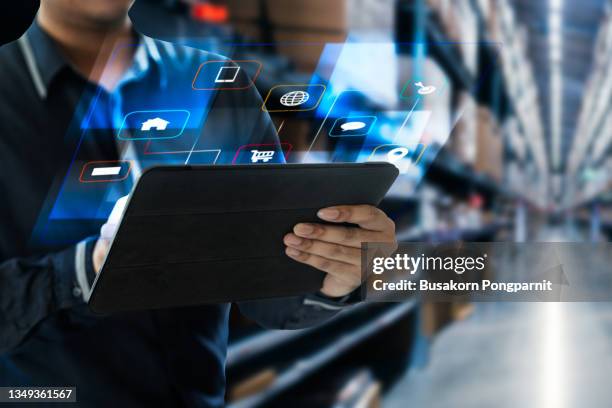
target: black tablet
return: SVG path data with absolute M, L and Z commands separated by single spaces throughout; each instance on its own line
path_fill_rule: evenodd
M 93 311 L 101 313 L 160 308 L 300 295 L 318 292 L 325 274 L 309 266 L 296 262 L 285 255 L 283 238 L 298 222 L 322 222 L 316 215 L 319 209 L 335 205 L 360 204 L 378 205 L 396 178 L 399 171 L 389 163 L 365 163 L 361 164 L 309 164 L 155 167 L 144 172 L 131 195 L 119 227 L 101 271 L 94 283 L 89 303 Z

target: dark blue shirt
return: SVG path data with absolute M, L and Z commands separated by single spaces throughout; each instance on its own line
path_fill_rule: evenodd
M 80 406 L 174 406 L 216 407 L 224 405 L 224 369 L 228 332 L 228 304 L 103 316 L 92 315 L 85 302 L 94 275 L 91 264 L 93 240 L 116 198 L 128 192 L 131 184 L 74 194 L 75 176 L 88 161 L 132 159 L 141 169 L 162 159 L 143 156 L 144 141 L 117 141 L 116 125 L 128 112 L 154 108 L 160 104 L 190 106 L 193 123 L 185 131 L 194 133 L 185 146 L 173 144 L 175 151 L 221 150 L 216 162 L 230 162 L 240 147 L 249 144 L 278 144 L 274 128 L 267 114 L 261 110 L 261 99 L 254 87 L 242 92 L 195 92 L 190 85 L 200 64 L 219 56 L 142 37 L 135 40 L 135 64 L 116 92 L 110 93 L 83 78 L 70 66 L 52 39 L 35 23 L 20 40 L 0 48 L 0 217 L 0 386 L 76 386 Z M 265 327 L 293 329 L 314 325 L 332 316 L 342 305 L 315 295 L 311 296 L 242 303 L 241 311 Z M 162 160 L 181 162 L 185 157 L 178 153 Z

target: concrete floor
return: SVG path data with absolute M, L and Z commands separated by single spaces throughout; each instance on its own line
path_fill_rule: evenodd
M 612 407 L 612 303 L 479 303 L 469 319 L 453 324 L 441 332 L 434 340 L 429 351 L 429 361 L 424 368 L 411 370 L 386 396 L 382 405 L 386 408 L 412 407 L 429 408 L 502 408 L 507 407 L 536 408 Z M 558 241 L 574 239 L 564 231 L 554 230 L 544 233 L 541 240 Z M 611 269 L 609 265 L 603 265 L 604 270 Z
M 465 321 L 454 324 L 440 334 L 434 342 L 430 351 L 430 360 L 426 368 L 413 370 L 387 394 L 383 407 L 447 407 L 460 408 L 521 407 L 555 408 L 582 407 L 596 408 L 612 406 L 612 383 L 609 377 L 612 372 L 612 305 L 607 303 L 526 303 L 522 304 L 478 304 L 473 316 Z

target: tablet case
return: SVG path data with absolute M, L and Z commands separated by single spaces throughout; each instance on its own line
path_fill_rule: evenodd
M 142 175 L 130 198 L 121 223 L 101 271 L 94 284 L 89 303 L 93 311 L 101 313 L 162 308 L 220 302 L 229 302 L 315 293 L 321 288 L 324 273 L 286 257 L 283 238 L 298 222 L 322 222 L 315 214 L 321 208 L 342 204 L 363 204 L 378 205 L 397 176 L 398 170 L 389 163 L 364 163 L 366 164 L 190 166 L 151 168 Z

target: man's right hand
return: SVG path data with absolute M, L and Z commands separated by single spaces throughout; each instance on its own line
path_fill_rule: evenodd
M 95 273 L 98 274 L 102 266 L 110 248 L 110 245 L 114 237 L 120 223 L 127 202 L 128 196 L 126 196 L 119 199 L 116 203 L 106 223 L 101 227 L 100 236 L 94 247 L 92 260 Z
M 92 260 L 95 273 L 98 274 L 100 271 L 102 266 L 110 247 L 110 241 L 105 239 L 99 238 L 94 247 Z

